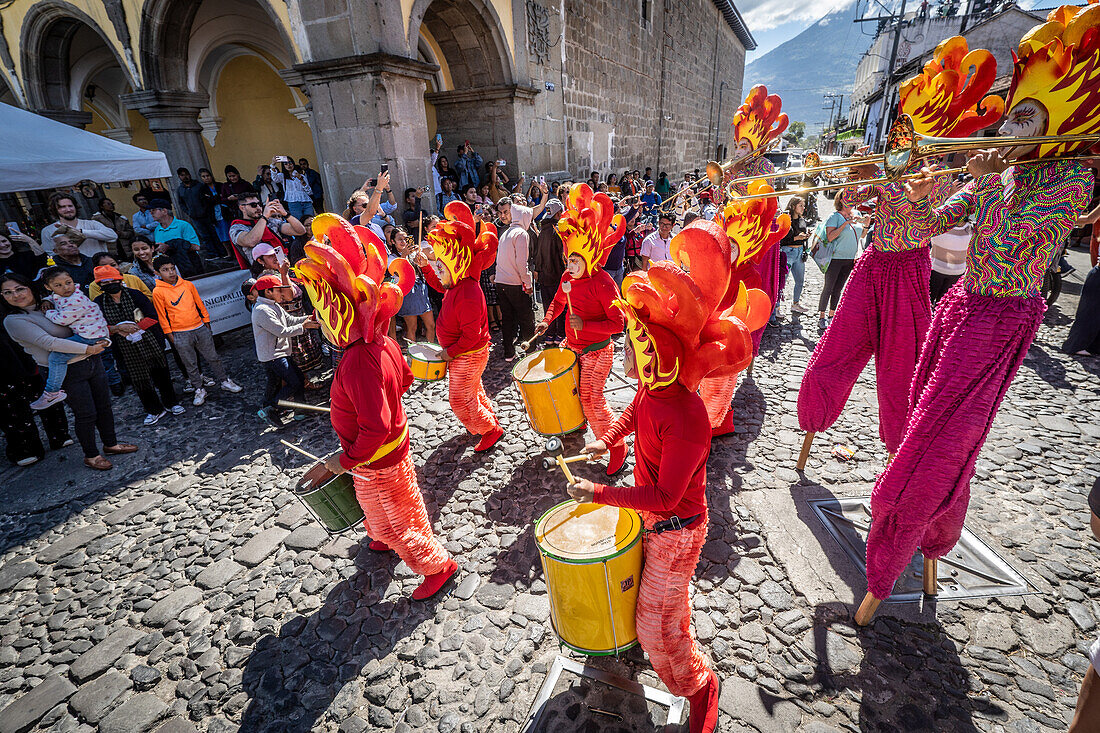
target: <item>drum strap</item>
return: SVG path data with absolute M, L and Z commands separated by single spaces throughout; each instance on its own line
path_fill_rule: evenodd
M 602 349 L 610 344 L 610 339 L 606 339 L 602 341 L 588 346 L 582 349 L 581 354 L 584 354 Z
M 663 521 L 656 523 L 652 529 L 647 531 L 651 533 L 659 534 L 668 531 L 675 531 L 688 528 L 698 520 L 703 515 L 700 513 L 684 519 L 682 519 L 675 515 Z
M 401 445 L 405 440 L 408 434 L 408 428 L 406 424 L 401 433 L 393 440 L 379 447 L 371 457 L 366 461 L 356 466 L 355 468 L 364 467 L 368 467 L 382 458 L 391 453 Z

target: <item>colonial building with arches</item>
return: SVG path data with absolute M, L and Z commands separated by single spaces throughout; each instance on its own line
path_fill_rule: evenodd
M 13 0 L 0 6 L 0 100 L 117 140 L 164 152 L 172 167 L 211 168 L 220 180 L 224 164 L 233 163 L 247 179 L 276 153 L 309 158 L 322 175 L 332 205 L 388 163 L 397 187 L 430 184 L 429 149 L 437 132 L 445 139 L 444 153 L 453 159 L 457 146 L 467 139 L 486 160 L 505 159 L 507 172 L 577 177 L 649 165 L 675 176 L 721 154 L 730 141 L 729 120 L 740 98 L 745 52 L 756 44 L 731 0 L 91 0 Z

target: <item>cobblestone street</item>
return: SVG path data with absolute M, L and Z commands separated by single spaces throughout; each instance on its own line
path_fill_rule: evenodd
M 481 456 L 448 407 L 445 382 L 415 385 L 405 399 L 421 486 L 435 528 L 460 565 L 460 576 L 441 597 L 423 604 L 409 600 L 417 579 L 394 555 L 369 552 L 359 530 L 332 540 L 290 493 L 307 460 L 278 444 L 281 437 L 323 456 L 337 445 L 324 414 L 275 432 L 255 417 L 263 379 L 247 330 L 229 335 L 222 350 L 232 375 L 247 388 L 241 396 L 215 391 L 206 405 L 146 429 L 133 391 L 116 403 L 120 438 L 142 446 L 105 475 L 84 469 L 77 445 L 49 455 L 34 467 L 1 471 L 0 558 L 0 733 L 15 731 L 373 731 L 518 731 L 558 651 L 532 527 L 544 511 L 567 498 L 561 476 L 541 468 L 543 440 L 530 429 L 504 361 L 491 358 L 485 382 L 507 432 L 497 449 Z M 1100 615 L 1100 578 L 1085 497 L 1100 468 L 1100 360 L 1061 354 L 1088 259 L 1076 249 L 1071 275 L 1014 382 L 977 465 L 967 526 L 1027 580 L 1027 594 L 882 606 L 870 628 L 856 629 L 850 615 L 864 591 L 862 576 L 809 509 L 810 498 L 867 496 L 886 456 L 878 437 L 872 366 L 865 370 L 839 423 L 818 438 L 804 476 L 793 471 L 801 439 L 795 412 L 797 388 L 818 334 L 815 316 L 792 320 L 785 300 L 782 327 L 768 330 L 752 375 L 741 380 L 734 400 L 736 435 L 715 439 L 708 467 L 710 528 L 693 594 L 695 632 L 723 678 L 721 731 L 1061 731 L 1070 719 Z M 663 711 L 635 697 L 578 680 L 552 697 L 542 731 L 665 732 Z M 595 659 L 592 664 L 656 687 L 661 686 L 636 648 L 620 659 Z M 823 277 L 810 266 L 805 303 L 816 300 Z M 856 449 L 849 463 L 829 456 L 838 442 Z M 572 436 L 565 449 L 575 454 L 583 439 Z M 621 723 L 591 708 L 621 714 Z M 595 466 L 576 473 L 597 478 Z

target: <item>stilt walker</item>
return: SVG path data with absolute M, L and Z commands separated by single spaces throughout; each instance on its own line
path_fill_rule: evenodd
M 769 197 L 742 201 L 734 199 L 718 212 L 714 220 L 728 236 L 733 264 L 727 291 L 722 301 L 722 309 L 732 305 L 742 288 L 746 288 L 746 296 L 753 301 L 752 312 L 754 319 L 746 324 L 754 335 L 766 325 L 774 304 L 762 288 L 758 266 L 790 230 L 790 217 L 786 214 L 778 215 L 778 197 Z M 731 374 L 705 377 L 700 383 L 699 394 L 706 407 L 713 437 L 734 433 L 734 427 L 731 403 L 739 375 L 751 362 L 751 355 L 749 361 Z M 760 194 L 772 192 L 771 186 L 761 179 L 740 190 L 745 194 Z M 755 340 L 754 353 L 759 341 Z
M 297 273 L 311 298 L 324 336 L 335 346 L 344 350 L 330 390 L 331 421 L 343 449 L 309 471 L 305 477 L 316 485 L 339 473 L 351 472 L 373 551 L 394 550 L 413 571 L 426 577 L 411 597 L 421 601 L 437 593 L 457 570 L 457 566 L 434 535 L 418 485 L 410 450 L 409 430 L 401 398 L 414 379 L 396 343 L 386 335 L 390 319 L 399 311 L 403 297 L 415 282 L 412 267 L 404 258 L 393 261 L 387 271 L 397 282 L 386 282 L 387 269 L 384 244 L 365 227 L 353 227 L 340 217 L 315 218 L 312 241 L 305 245 L 306 258 L 296 265 Z
M 906 196 L 904 182 L 871 184 L 845 189 L 844 198 L 853 204 L 876 201 L 872 245 L 859 257 L 841 298 L 833 321 L 817 343 L 803 377 L 797 400 L 800 427 L 809 434 L 825 431 L 836 422 L 867 362 L 874 356 L 879 414 L 879 435 L 892 457 L 904 436 L 913 373 L 932 315 L 928 286 L 930 275 L 929 236 L 917 218 L 916 210 Z M 994 55 L 983 49 L 968 50 L 965 38 L 957 36 L 941 42 L 921 73 L 901 85 L 899 113 L 911 115 L 917 134 L 941 137 L 965 137 L 999 120 L 1005 104 L 999 96 L 984 96 L 997 76 Z M 948 178 L 940 178 L 931 196 L 933 207 L 943 202 L 952 191 Z M 799 456 L 798 469 L 803 470 L 808 453 Z M 909 167 L 916 173 L 922 164 L 918 159 Z
M 1058 159 L 1094 144 L 1085 142 L 1022 144 L 1006 149 L 1008 160 L 1045 159 L 1039 164 L 1006 165 L 1000 156 L 988 151 L 976 155 L 968 162 L 974 180 L 940 207 L 932 209 L 926 198 L 934 183 L 930 177 L 912 183 L 907 194 L 927 219 L 929 234 L 941 233 L 971 215 L 976 218 L 964 276 L 940 301 L 920 355 L 912 385 L 912 409 L 898 453 L 876 482 L 871 501 L 873 519 L 867 545 L 868 592 L 855 617 L 858 623 L 867 624 L 919 547 L 925 557 L 925 572 L 935 573 L 935 560 L 952 550 L 961 535 L 975 463 L 998 409 L 1040 325 L 1046 305 L 1039 292 L 1045 271 L 1088 203 L 1095 182 L 1090 168 L 1079 162 Z M 1032 30 L 1019 45 L 1001 135 L 1023 136 L 1096 134 L 1100 126 L 1100 6 L 1093 4 L 1086 9 L 1064 6 L 1050 13 L 1047 23 Z
M 777 95 L 769 95 L 765 85 L 757 85 L 750 90 L 743 103 L 735 112 L 732 123 L 736 146 L 735 157 L 754 155 L 751 159 L 730 169 L 726 174 L 735 178 L 775 173 L 775 166 L 763 155 L 788 127 L 789 121 L 786 114 L 781 113 L 781 98 Z M 781 278 L 781 253 L 778 247 L 769 246 L 761 251 L 759 258 L 753 264 L 760 282 L 754 286 L 763 290 L 773 305 L 779 301 Z M 752 333 L 754 357 L 759 353 L 759 346 L 767 320 Z M 747 186 L 740 184 L 734 186 L 734 193 L 747 194 Z M 770 184 L 770 179 L 763 179 Z
M 485 295 L 480 286 L 481 272 L 494 263 L 497 246 L 496 232 L 492 225 L 475 221 L 469 206 L 462 201 L 453 201 L 444 208 L 445 219 L 427 235 L 435 256 L 431 267 L 423 268 L 426 280 L 434 288 L 444 294 L 443 304 L 436 322 L 436 332 L 439 343 L 443 348 L 442 358 L 448 362 L 448 398 L 453 411 L 469 432 L 482 437 L 474 450 L 480 452 L 488 450 L 500 440 L 504 433 L 481 380 L 488 361 L 490 338 Z
M 614 362 L 614 345 L 610 337 L 623 331 L 623 314 L 613 303 L 619 297 L 616 283 L 602 268 L 612 248 L 625 233 L 623 215 L 616 214 L 614 204 L 605 193 L 593 194 L 589 186 L 573 186 L 567 198 L 566 208 L 557 225 L 567 263 L 556 296 L 548 306 L 544 318 L 535 328 L 536 337 L 546 332 L 553 321 L 564 313 L 567 320 L 565 331 L 568 347 L 576 352 L 580 368 L 579 396 L 584 414 L 595 436 L 603 435 L 614 421 L 614 415 L 603 392 Z M 627 455 L 626 442 L 620 441 L 609 446 L 608 476 L 621 470 Z
M 567 489 L 576 500 L 638 509 L 646 529 L 644 543 L 645 563 L 641 578 L 636 611 L 637 637 L 658 676 L 673 694 L 686 697 L 690 703 L 689 732 L 709 733 L 717 729 L 720 685 L 690 630 L 689 586 L 707 534 L 706 463 L 710 448 L 707 413 L 696 392 L 700 379 L 713 371 L 731 370 L 751 358 L 751 338 L 745 322 L 750 304 L 744 296 L 726 311 L 718 310 L 730 276 L 729 241 L 714 223 L 698 221 L 683 230 L 671 243 L 680 260 L 691 263 L 690 275 L 672 262 L 655 262 L 647 272 L 627 274 L 618 305 L 626 315 L 628 339 L 628 368 L 634 371 L 641 385 L 633 402 L 585 452 L 599 455 L 634 431 L 636 456 L 633 486 L 613 487 L 581 479 Z

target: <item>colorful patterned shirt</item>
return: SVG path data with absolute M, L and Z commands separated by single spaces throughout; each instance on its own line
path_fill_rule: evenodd
M 968 252 L 964 286 L 969 292 L 996 297 L 1038 297 L 1045 274 L 1057 250 L 1074 227 L 1078 215 L 1085 212 L 1095 182 L 1091 170 L 1079 162 L 1055 160 L 1044 164 L 1009 168 L 1001 174 L 986 174 L 974 180 L 934 210 L 927 198 L 914 206 L 928 218 L 927 237 L 943 233 L 970 216 L 974 217 L 973 237 Z
M 747 177 L 766 174 L 775 173 L 775 168 L 771 161 L 764 157 L 760 156 L 744 164 L 734 175 L 734 177 Z M 747 195 L 747 184 L 736 184 L 733 189 L 736 194 Z M 765 179 L 769 185 L 774 185 L 774 179 Z
M 861 204 L 872 199 L 876 200 L 872 247 L 878 252 L 901 252 L 929 246 L 930 235 L 917 207 L 907 199 L 904 182 L 894 182 L 857 186 L 845 190 L 845 201 L 853 205 Z M 931 206 L 938 206 L 945 201 L 951 192 L 950 182 L 941 177 L 929 196 Z

